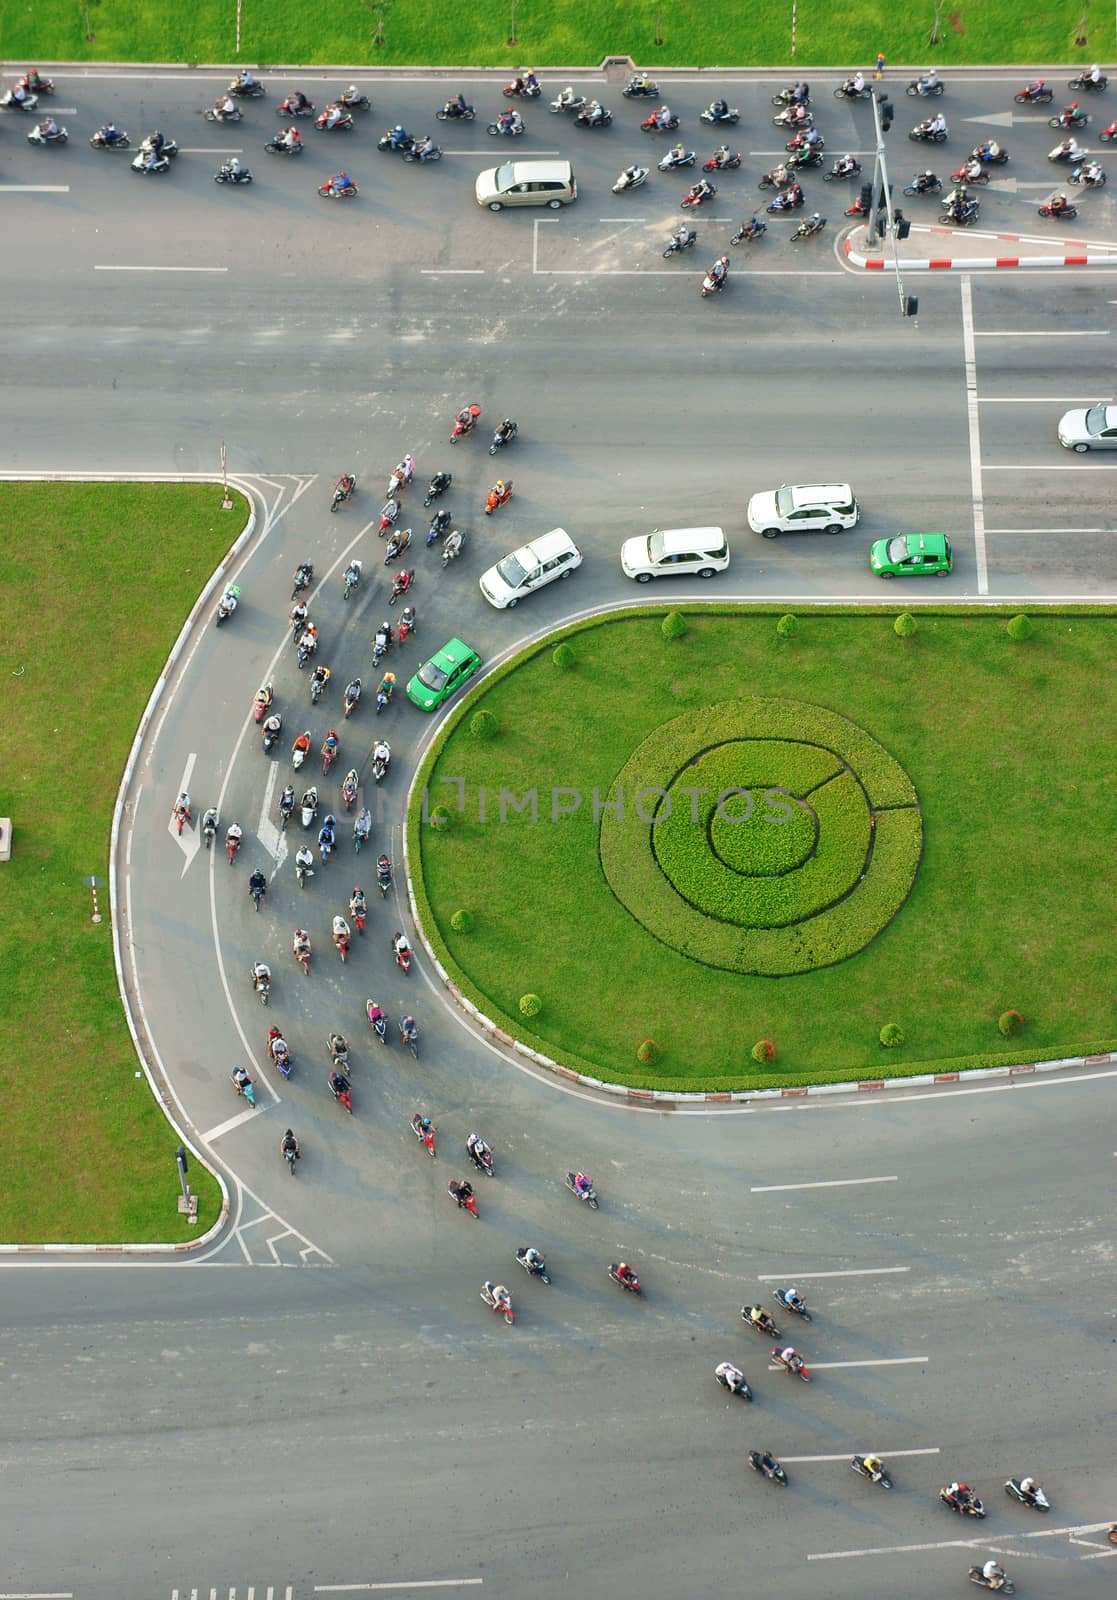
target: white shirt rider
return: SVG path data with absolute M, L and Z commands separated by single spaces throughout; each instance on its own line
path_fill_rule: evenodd
M 733 1389 L 740 1387 L 744 1380 L 743 1373 L 729 1362 L 722 1362 L 715 1369 L 715 1375 L 725 1380 L 729 1387 Z
M 798 1353 L 793 1347 L 789 1346 L 784 1349 L 780 1354 L 780 1359 L 786 1366 L 791 1367 L 795 1365 L 800 1359 Z
M 543 1258 L 537 1250 L 530 1246 L 525 1249 L 524 1259 L 529 1268 L 535 1269 L 542 1265 Z
M 859 94 L 863 92 L 865 88 L 865 80 L 862 71 L 858 70 L 855 74 L 852 81 L 852 85 L 854 92 Z
M 374 748 L 373 755 L 374 761 L 383 761 L 386 765 L 390 759 L 390 750 L 387 744 L 383 741 L 379 741 Z
M 1002 1570 L 998 1562 L 995 1558 L 991 1558 L 982 1566 L 982 1575 L 987 1580 L 994 1580 L 998 1578 L 1002 1575 Z

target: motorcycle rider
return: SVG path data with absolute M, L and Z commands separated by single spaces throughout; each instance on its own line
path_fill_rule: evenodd
M 463 117 L 470 108 L 461 91 L 456 98 L 445 103 L 444 114 L 451 118 Z
M 261 896 L 267 893 L 267 881 L 262 871 L 257 867 L 251 874 L 248 880 L 248 887 L 250 894 L 254 895 L 258 892 Z
M 638 1281 L 636 1274 L 627 1263 L 622 1261 L 617 1264 L 616 1271 L 616 1275 L 618 1280 L 622 1285 L 627 1286 L 633 1285 Z
M 686 198 L 687 202 L 696 205 L 703 203 L 706 199 L 711 198 L 717 193 L 716 188 L 705 179 L 701 179 L 691 187 Z
M 291 748 L 293 756 L 296 752 L 301 752 L 304 758 L 309 755 L 311 744 L 309 732 L 305 731 L 299 735 L 293 743 Z
M 1057 217 L 1065 213 L 1070 206 L 1066 196 L 1060 192 L 1052 195 L 1048 200 L 1047 205 L 1050 216 Z
M 301 1159 L 301 1154 L 298 1142 L 292 1130 L 287 1128 L 282 1136 L 280 1148 L 281 1154 L 285 1159 L 289 1152 L 293 1152 L 295 1159 Z
M 1041 1490 L 1041 1484 L 1030 1475 L 1019 1479 L 1019 1486 L 1021 1494 L 1025 1496 L 1030 1504 L 1036 1504 L 1037 1495 Z
M 251 70 L 246 68 L 233 80 L 230 86 L 231 90 L 250 91 L 256 87 L 256 81 Z
M 418 137 L 414 147 L 414 153 L 420 161 L 427 161 L 436 148 L 433 138 L 429 134 Z
M 924 125 L 927 132 L 931 135 L 945 135 L 947 131 L 947 127 L 945 119 L 942 113 L 938 112 L 930 119 L 926 121 Z
M 269 1031 L 267 1048 L 269 1055 L 275 1064 L 282 1070 L 283 1064 L 289 1064 L 289 1048 L 278 1027 L 273 1026 Z
M 948 1500 L 959 1509 L 971 1503 L 973 1497 L 972 1492 L 964 1482 L 953 1482 L 948 1486 L 946 1493 Z
M 991 1558 L 984 1563 L 981 1569 L 981 1573 L 987 1587 L 997 1589 L 1002 1588 L 1006 1575 L 996 1558 Z
M 792 1346 L 787 1346 L 781 1351 L 776 1352 L 777 1360 L 790 1372 L 796 1372 L 803 1366 L 803 1359 L 799 1352 Z
M 389 670 L 385 672 L 377 690 L 378 703 L 382 696 L 386 704 L 390 703 L 393 695 L 396 679 L 395 673 Z
M 516 434 L 518 430 L 518 424 L 511 419 L 505 418 L 495 431 L 494 441 L 503 445 L 510 441 Z M 626 168 L 626 174 L 637 173 L 641 170 L 637 167 Z
M 746 1316 L 751 1323 L 758 1328 L 766 1330 L 773 1326 L 772 1320 L 766 1310 L 758 1305 L 754 1305 L 745 1312 L 742 1312 L 742 1316 Z
M 1081 110 L 1079 103 L 1075 101 L 1063 109 L 1060 120 L 1064 125 L 1072 128 L 1085 124 L 1087 114 Z
M 797 232 L 800 236 L 806 236 L 816 231 L 822 226 L 823 220 L 820 213 L 816 212 L 800 223 Z
M 350 927 L 344 918 L 339 914 L 332 918 L 332 937 L 336 948 L 340 949 L 343 942 L 347 948 L 352 936 Z
M 350 1080 L 341 1072 L 337 1070 L 331 1070 L 329 1074 L 329 1086 L 336 1100 L 341 1101 L 342 1097 L 350 1091 Z
M 483 1166 L 483 1156 L 488 1152 L 488 1148 L 484 1140 L 476 1133 L 471 1133 L 468 1137 L 466 1143 L 467 1151 L 471 1159 L 479 1168 Z
M 56 120 L 52 117 L 46 117 L 39 122 L 38 127 L 38 131 L 41 137 L 45 140 L 56 138 L 59 133 L 59 126 Z
M 669 107 L 665 104 L 652 114 L 651 120 L 656 128 L 663 129 L 668 127 L 672 119 L 672 114 Z
M 714 122 L 724 120 L 728 117 L 729 111 L 728 102 L 723 98 L 711 103 L 708 111 L 710 116 Z
M 411 954 L 411 948 L 405 934 L 397 930 L 393 937 L 393 948 L 398 964 L 403 965 L 401 958 L 408 959 Z
M 298 959 L 305 955 L 309 957 L 311 953 L 311 945 L 309 936 L 306 930 L 296 928 L 293 937 L 293 952 Z
M 678 229 L 671 242 L 674 249 L 681 252 L 687 248 L 691 241 L 691 231 L 684 223 Z
M 271 972 L 267 964 L 262 961 L 257 961 L 252 968 L 252 975 L 254 992 L 259 993 L 265 985 L 270 985 L 271 979 Z
M 242 830 L 239 824 L 234 822 L 227 830 L 226 839 L 227 845 L 232 844 L 232 854 L 235 854 L 240 845 L 242 837 Z
M 331 177 L 328 181 L 331 193 L 339 195 L 352 192 L 356 194 L 356 185 L 347 173 L 343 171 Z
M 992 162 L 1002 153 L 998 142 L 993 139 L 988 139 L 974 148 L 973 158 L 982 162 Z
M 371 827 L 371 815 L 367 807 L 364 807 L 354 821 L 354 834 L 364 842 L 368 839 Z
M 335 829 L 336 825 L 336 817 L 328 813 L 318 834 L 318 842 L 323 863 L 327 860 L 336 843 Z
M 1075 161 L 1081 160 L 1087 153 L 1086 149 L 1079 146 L 1076 140 L 1072 136 L 1061 141 L 1049 155 L 1049 159 L 1060 157 Z
M 729 260 L 728 256 L 723 256 L 714 263 L 709 270 L 709 276 L 713 284 L 719 287 L 723 285 L 726 280 L 729 268 Z
M 349 902 L 349 911 L 356 921 L 367 917 L 367 905 L 363 889 L 359 885 L 354 887 Z
M 190 798 L 185 790 L 180 792 L 173 807 L 173 819 L 177 822 L 185 823 L 191 820 Z
M 851 175 L 858 170 L 858 163 L 851 154 L 844 154 L 835 161 L 834 175 L 839 178 Z
M 459 1208 L 466 1209 L 469 1201 L 473 1196 L 472 1185 L 466 1180 L 450 1181 L 449 1190 L 456 1200 Z
M 306 622 L 308 611 L 307 603 L 300 598 L 294 604 L 289 615 L 289 621 L 293 631 L 301 632 Z
M 243 1094 L 246 1088 L 251 1085 L 253 1081 L 248 1073 L 241 1065 L 233 1070 L 233 1072 L 231 1076 L 239 1094 Z
M 122 137 L 121 133 L 116 127 L 114 123 L 110 119 L 100 130 L 100 135 L 102 140 L 105 145 L 112 145 L 118 142 Z
M 779 1468 L 779 1463 L 769 1450 L 765 1449 L 758 1457 L 760 1468 L 769 1476 L 773 1475 Z
M 916 174 L 913 178 L 912 187 L 920 194 L 942 187 L 940 181 L 933 172 L 928 169 L 922 173 Z M 972 177 L 973 173 L 970 169 L 974 164 L 970 163 L 965 170 L 966 177 Z M 978 164 L 976 170 L 981 171 Z
M 444 539 L 442 557 L 444 564 L 453 559 L 459 554 L 463 544 L 463 536 L 460 531 L 454 530 Z
M 232 155 L 227 162 L 223 164 L 223 170 L 227 175 L 231 181 L 235 183 L 241 181 L 242 169 L 238 158 Z
M 491 1285 L 487 1282 L 485 1286 L 489 1291 L 492 1298 L 494 1311 L 499 1313 L 508 1312 L 511 1308 L 511 1297 L 507 1287 L 502 1284 Z
M 682 143 L 678 143 L 669 150 L 662 164 L 667 170 L 684 164 L 688 153 Z
M 313 853 L 309 846 L 304 843 L 297 852 L 295 858 L 296 874 L 300 881 L 305 876 L 313 876 Z
M 785 1289 L 777 1289 L 776 1293 L 782 1304 L 794 1311 L 801 1311 L 805 1309 L 807 1303 L 792 1286 Z
M 764 225 L 759 217 L 755 215 L 746 221 L 742 221 L 740 232 L 742 238 L 747 241 L 758 238 L 764 230 Z
M 770 208 L 775 210 L 792 209 L 803 201 L 803 191 L 799 183 L 793 183 L 788 188 L 777 195 L 771 204 Z
M 545 1265 L 545 1260 L 542 1254 L 533 1246 L 523 1247 L 523 1252 L 521 1258 L 525 1263 L 532 1274 L 537 1274 Z
M 326 107 L 325 128 L 329 130 L 335 128 L 348 113 L 336 102 L 332 102 Z
M 846 95 L 859 95 L 863 93 L 866 87 L 863 73 L 859 68 L 854 76 L 846 80 L 842 86 Z
M 729 147 L 723 144 L 714 151 L 711 158 L 716 165 L 718 170 L 722 170 L 730 160 L 731 154 Z
M 592 1188 L 591 1180 L 583 1172 L 579 1171 L 574 1174 L 574 1187 L 576 1195 L 581 1199 L 590 1192 Z
M 202 821 L 202 830 L 208 847 L 216 833 L 218 825 L 218 812 L 216 807 L 209 807 L 204 814 Z
M 335 730 L 329 729 L 320 752 L 323 760 L 331 764 L 336 760 L 339 753 L 339 740 Z
M 219 121 L 235 114 L 237 110 L 236 103 L 228 92 L 222 96 L 218 96 L 213 109 Z
M 324 693 L 328 686 L 332 672 L 324 663 L 320 663 L 314 669 L 311 682 L 320 686 L 320 690 Z M 326 749 L 324 745 L 322 755 L 326 755 Z
M 1039 95 L 1047 92 L 1046 83 L 1043 78 L 1039 78 L 1026 84 L 1023 94 L 1030 98 L 1034 98 Z
M 870 1454 L 862 1457 L 861 1462 L 864 1469 L 874 1480 L 878 1481 L 883 1471 L 883 1462 L 879 1456 Z
M 1093 160 L 1080 169 L 1080 175 L 1083 182 L 1088 186 L 1095 186 L 1104 180 L 1104 172 L 1099 162 Z
M 374 767 L 380 763 L 384 774 L 386 774 L 390 763 L 391 751 L 387 741 L 381 739 L 377 741 L 373 748 L 372 757 Z
M 933 93 L 938 86 L 939 82 L 937 71 L 932 68 L 926 70 L 919 79 L 917 85 L 918 91 L 924 95 Z
M 518 111 L 508 108 L 498 113 L 497 125 L 500 132 L 512 135 L 521 132 L 524 126 L 523 120 Z
M 295 795 L 293 785 L 287 784 L 280 801 L 280 812 L 285 824 L 289 819 L 295 804 Z
M 400 1027 L 402 1042 L 409 1046 L 418 1036 L 418 1028 L 412 1015 L 408 1014 L 401 1018 Z
M 743 1373 L 733 1365 L 727 1361 L 719 1364 L 715 1369 L 715 1376 L 723 1380 L 732 1393 L 738 1393 L 745 1381 Z
M 291 150 L 301 145 L 301 135 L 299 130 L 293 123 L 284 133 L 278 136 L 277 142 L 283 145 L 287 150 Z
M 392 878 L 392 867 L 388 857 L 382 854 L 378 859 L 376 870 L 378 885 L 384 888 L 390 885 Z

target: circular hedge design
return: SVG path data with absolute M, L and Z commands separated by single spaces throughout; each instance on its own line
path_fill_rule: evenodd
M 921 856 L 922 822 L 914 787 L 901 766 L 863 728 L 830 710 L 796 701 L 759 697 L 725 702 L 674 718 L 644 740 L 617 775 L 601 815 L 598 844 L 602 869 L 616 898 L 660 942 L 705 965 L 756 975 L 783 976 L 841 962 L 864 948 L 901 908 L 912 886 Z

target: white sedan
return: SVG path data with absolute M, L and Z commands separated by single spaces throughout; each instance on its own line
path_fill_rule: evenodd
M 537 538 L 508 555 L 483 574 L 479 581 L 481 592 L 489 603 L 499 609 L 513 608 L 522 596 L 542 587 L 557 579 L 568 577 L 581 565 L 583 557 L 567 533 L 560 528 Z

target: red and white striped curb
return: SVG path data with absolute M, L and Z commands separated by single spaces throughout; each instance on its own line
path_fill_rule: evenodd
M 962 258 L 934 257 L 900 260 L 900 270 L 928 270 L 1087 266 L 1117 266 L 1117 254 L 1089 255 L 1089 248 L 1063 242 L 1064 253 L 1027 256 L 999 255 Z M 854 249 L 851 239 L 844 240 L 845 254 L 852 265 L 868 270 L 894 270 L 894 263 L 881 257 L 867 257 Z M 995 235 L 997 242 L 1021 243 L 1020 235 Z M 925 231 L 947 237 L 955 237 L 947 230 L 932 228 Z

